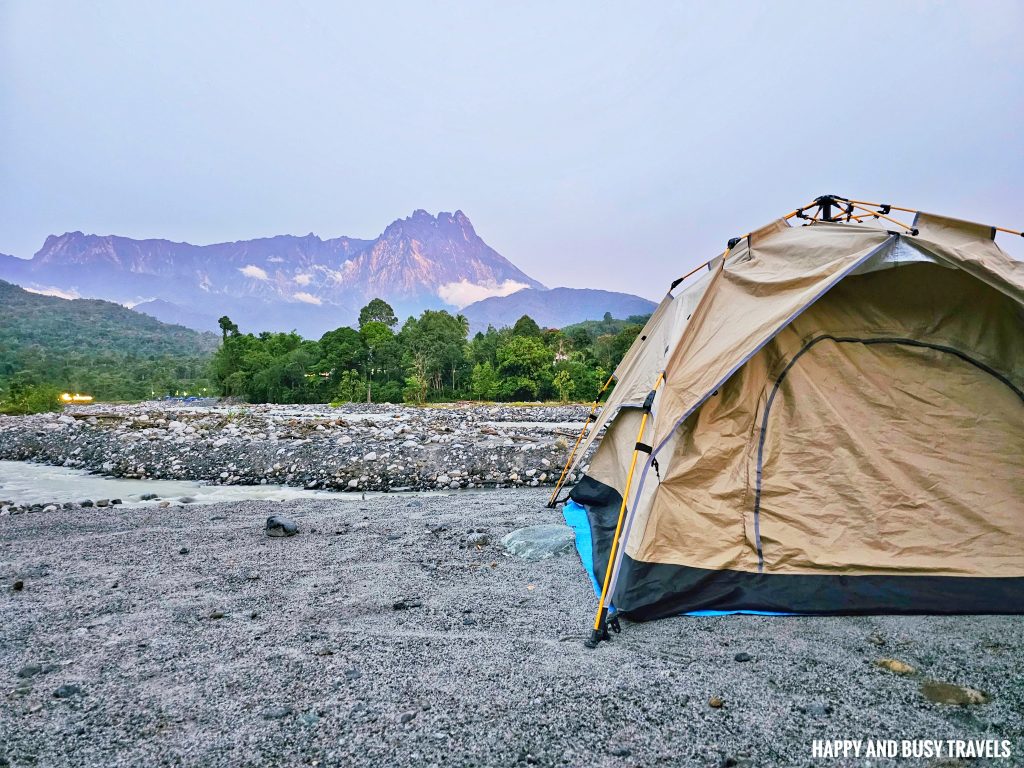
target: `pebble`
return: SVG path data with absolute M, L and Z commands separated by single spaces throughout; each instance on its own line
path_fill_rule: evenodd
M 294 709 L 290 706 L 286 705 L 276 705 L 266 708 L 263 712 L 263 718 L 269 720 L 273 720 L 282 719 L 291 715 L 294 713 Z
M 274 515 L 267 518 L 265 528 L 267 537 L 291 537 L 299 532 L 297 524 L 290 518 L 280 515 Z
M 56 689 L 53 693 L 54 698 L 64 699 L 82 696 L 82 689 L 78 686 L 74 684 L 63 684 Z
M 24 588 L 24 582 L 21 580 L 16 580 L 11 587 L 15 591 L 22 591 Z
M 417 713 L 414 711 L 408 711 L 403 713 L 402 713 L 399 719 L 402 724 L 406 724 L 410 722 L 417 717 Z
M 885 669 L 898 675 L 905 676 L 916 673 L 916 669 L 912 666 L 899 660 L 888 658 L 875 660 L 875 666 Z
M 714 696 L 709 699 L 708 705 L 712 708 L 719 709 L 724 706 L 724 700 L 716 696 Z
M 751 661 L 753 657 L 749 654 L 744 652 L 739 652 L 734 657 L 735 662 L 747 662 Z

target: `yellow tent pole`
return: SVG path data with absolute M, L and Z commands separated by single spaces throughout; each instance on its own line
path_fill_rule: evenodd
M 586 433 L 587 429 L 600 402 L 600 398 L 610 385 L 614 378 L 614 372 L 600 389 L 566 462 L 561 474 L 557 482 L 547 505 L 548 508 L 553 508 L 558 493 L 562 486 L 567 473 L 574 459 L 576 452 Z
M 634 448 L 624 490 L 616 527 L 612 542 L 591 637 L 586 641 L 585 645 L 590 648 L 594 648 L 602 640 L 609 639 L 606 625 L 607 615 L 606 605 L 613 566 L 615 561 L 629 497 L 629 493 L 636 467 L 639 451 L 638 447 L 643 437 L 647 422 L 651 412 L 650 408 L 653 403 L 653 397 L 665 378 L 662 370 L 648 398 L 637 435 L 636 444 Z

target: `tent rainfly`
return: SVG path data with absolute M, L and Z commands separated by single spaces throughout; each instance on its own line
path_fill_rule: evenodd
M 600 598 L 589 646 L 618 630 L 618 615 L 641 621 L 678 614 L 757 613 L 810 615 L 1024 613 L 1024 267 L 995 245 L 996 231 L 1015 232 L 884 205 L 826 196 L 730 243 L 725 253 L 675 282 L 613 374 L 614 388 L 597 416 L 598 400 L 566 465 L 551 502 L 602 428 L 607 428 L 588 468 L 571 490 L 564 511 Z M 912 226 L 899 223 L 896 210 L 916 213 Z

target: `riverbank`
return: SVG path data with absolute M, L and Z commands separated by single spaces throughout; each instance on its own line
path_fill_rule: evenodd
M 812 739 L 1010 739 L 1015 757 L 1006 761 L 874 760 L 871 765 L 1014 765 L 1024 749 L 1024 693 L 1019 672 L 1024 646 L 1022 617 L 733 617 L 672 619 L 646 624 L 624 623 L 623 632 L 591 652 L 582 646 L 596 600 L 575 553 L 531 563 L 504 554 L 499 539 L 520 526 L 559 521 L 559 512 L 545 509 L 545 488 L 415 497 L 315 499 L 176 507 L 69 511 L 0 518 L 0 687 L 0 765 L 123 766 L 433 765 L 476 766 L 818 766 L 811 756 Z M 921 691 L 931 679 L 982 690 L 986 704 L 956 706 L 932 702 Z M 266 538 L 265 517 L 281 512 L 297 520 L 301 533 L 291 538 Z M 885 657 L 915 668 L 903 676 L 876 665 Z M 865 760 L 837 759 L 828 765 L 866 765 Z
M 326 405 L 214 407 L 142 402 L 137 405 L 70 407 L 63 413 L 0 418 L 0 460 L 29 461 L 90 471 L 120 478 L 199 481 L 219 485 L 275 484 L 341 491 L 382 491 L 539 486 L 555 482 L 589 409 L 583 406 L 521 406 L 460 404 L 423 408 L 393 405 L 351 404 L 335 408 Z

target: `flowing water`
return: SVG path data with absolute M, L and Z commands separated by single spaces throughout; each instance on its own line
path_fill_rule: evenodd
M 280 485 L 206 485 L 196 481 L 121 479 L 92 474 L 82 470 L 12 461 L 0 461 L 0 501 L 7 501 L 21 504 L 79 502 L 84 500 L 119 499 L 127 506 L 157 505 L 164 500 L 177 504 L 186 503 L 204 504 L 248 500 L 286 500 L 306 498 L 328 498 L 357 501 L 364 498 L 364 494 L 312 490 Z M 159 498 L 143 501 L 140 497 L 155 493 Z M 366 498 L 382 495 L 371 493 Z

